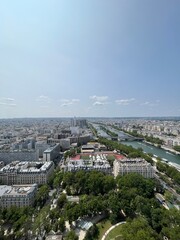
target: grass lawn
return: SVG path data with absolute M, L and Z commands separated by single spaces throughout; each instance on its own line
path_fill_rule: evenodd
M 112 225 L 109 220 L 104 219 L 104 220 L 100 222 L 97 224 L 99 231 L 99 238 L 97 239 L 101 240 L 104 234 Z
M 108 155 L 107 158 L 107 160 L 112 161 L 116 160 L 114 159 L 116 158 L 112 155 Z
M 110 232 L 105 239 L 106 240 L 123 240 L 123 238 L 121 236 L 121 231 L 122 225 L 120 225 L 116 227 L 110 231 Z
M 81 157 L 80 158 L 85 160 L 89 160 L 89 155 L 81 155 Z

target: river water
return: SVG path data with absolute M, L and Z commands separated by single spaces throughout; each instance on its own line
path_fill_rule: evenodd
M 175 163 L 180 164 L 180 156 L 166 151 L 166 150 L 155 147 L 150 145 L 143 142 L 135 141 L 130 142 L 128 141 L 121 141 L 122 144 L 130 146 L 128 145 L 130 145 L 135 148 L 137 149 L 138 148 L 142 148 L 144 152 L 148 153 L 152 153 L 153 155 L 161 158 L 165 160 L 168 160 L 168 162 L 172 162 Z
M 123 141 L 123 140 L 119 142 L 125 145 L 130 145 L 135 148 L 142 148 L 145 153 L 152 153 L 155 157 L 159 157 L 163 159 L 164 160 L 168 160 L 168 162 L 177 163 L 175 164 L 180 164 L 180 155 L 177 155 L 169 152 L 163 149 L 159 148 L 156 147 L 145 143 L 140 141 Z M 107 127 L 109 130 L 118 134 L 119 139 L 128 139 L 129 137 L 133 138 L 129 135 L 128 135 L 122 131 L 117 130 L 111 127 Z

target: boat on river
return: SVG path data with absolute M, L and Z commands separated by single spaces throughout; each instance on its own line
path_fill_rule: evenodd
M 168 160 L 164 158 L 162 158 L 163 161 L 167 163 L 168 163 Z

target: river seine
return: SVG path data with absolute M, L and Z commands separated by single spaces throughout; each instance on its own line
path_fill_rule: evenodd
M 130 142 L 128 141 L 121 141 L 122 144 L 127 145 L 131 145 L 133 147 L 137 149 L 138 148 L 142 148 L 145 153 L 152 153 L 155 157 L 159 157 L 163 159 L 164 160 L 168 160 L 168 162 L 172 162 L 175 163 L 180 164 L 180 156 L 178 155 L 176 155 L 167 151 L 163 149 L 158 148 L 150 145 L 143 142 L 135 141 Z

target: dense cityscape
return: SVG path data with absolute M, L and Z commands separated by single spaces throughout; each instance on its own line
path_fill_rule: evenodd
M 148 239 L 178 239 L 179 234 L 180 184 L 180 133 L 179 129 L 180 123 L 179 119 L 123 119 L 99 118 L 87 119 L 73 117 L 75 118 L 17 119 L 0 119 L 0 193 L 1 239 L 108 239 L 118 233 L 107 230 L 116 225 L 122 239 L 128 239 L 128 228 L 131 228 L 132 236 L 145 227 L 142 233 Z M 158 151 L 162 151 L 168 157 L 162 158 Z M 149 210 L 149 204 L 153 207 Z M 144 148 L 150 150 L 145 152 Z

